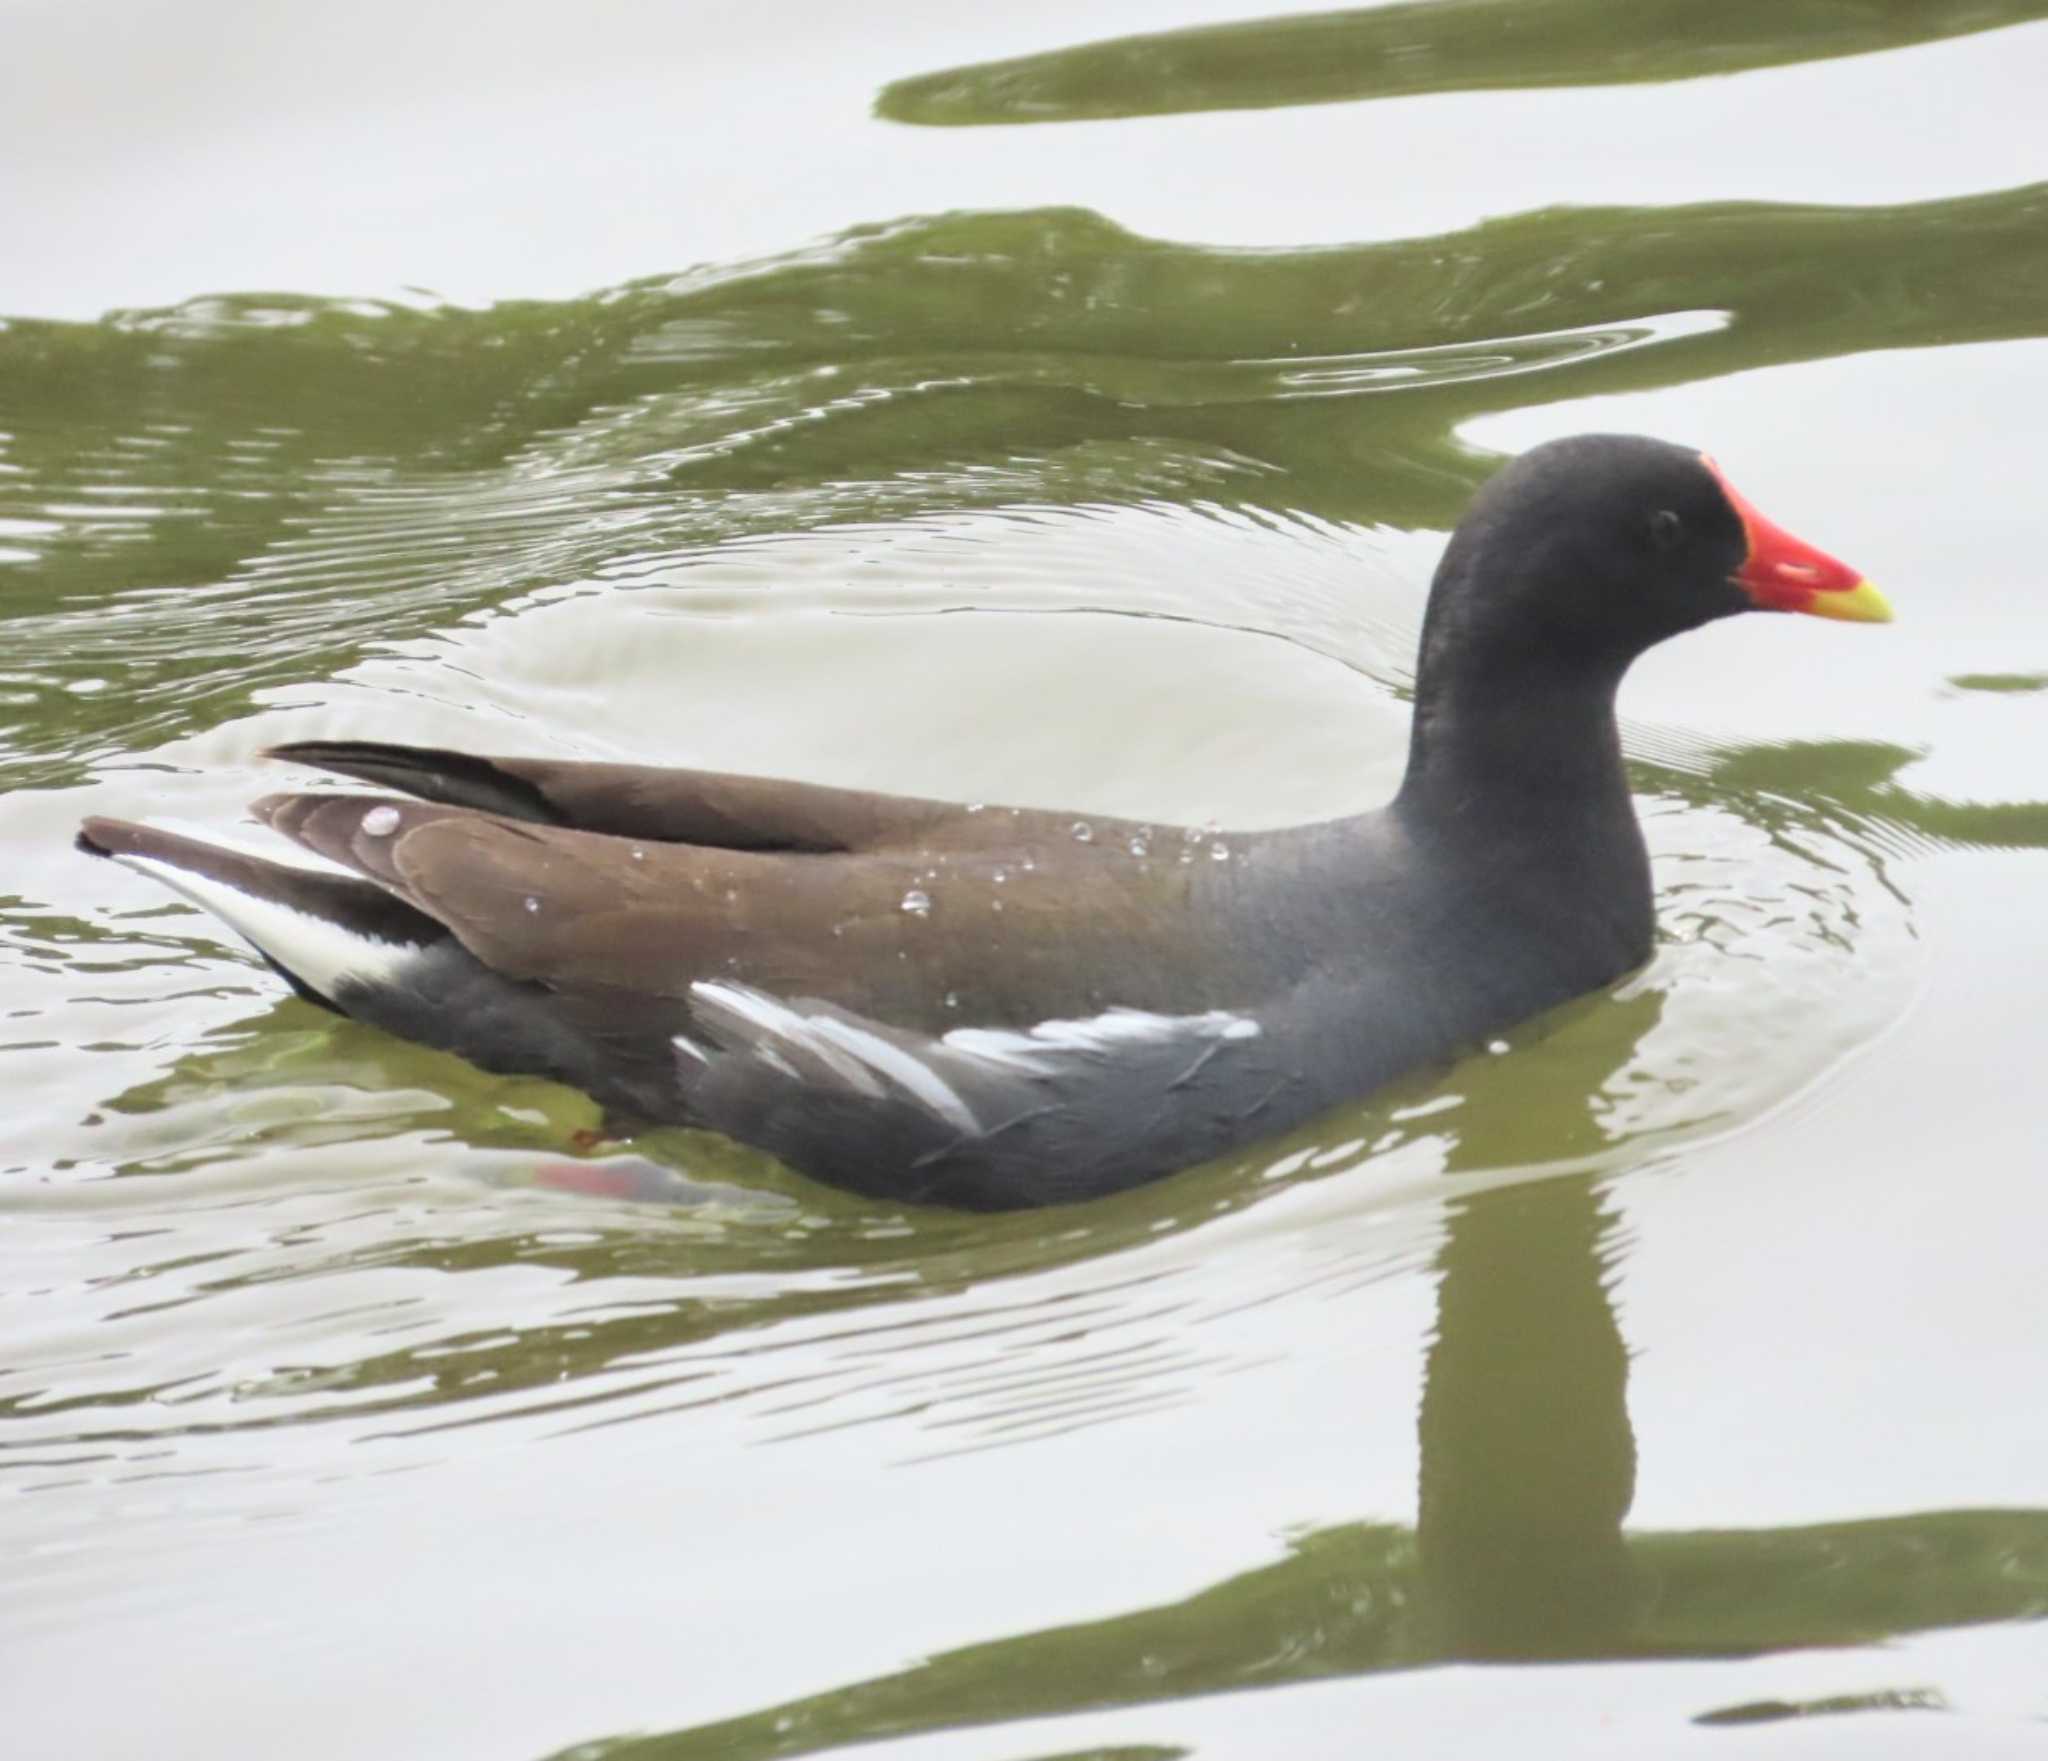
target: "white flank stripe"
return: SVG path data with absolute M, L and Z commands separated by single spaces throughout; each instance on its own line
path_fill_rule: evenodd
M 807 1016 L 756 990 L 712 981 L 699 981 L 691 986 L 692 994 L 756 1029 L 759 1034 L 807 1051 L 858 1091 L 876 1098 L 884 1092 L 875 1077 L 880 1076 L 963 1132 L 979 1133 L 980 1121 L 957 1092 L 924 1060 L 894 1042 L 833 1015 Z M 755 1043 L 747 1052 L 793 1078 L 798 1074 L 771 1045 Z
M 700 980 L 690 988 L 708 1015 L 725 1017 L 721 1035 L 736 1025 L 747 1040 L 732 1055 L 751 1058 L 793 1080 L 807 1080 L 777 1046 L 802 1053 L 860 1094 L 880 1098 L 888 1085 L 964 1133 L 979 1135 L 985 1127 L 945 1072 L 972 1075 L 977 1064 L 984 1080 L 1010 1071 L 1027 1076 L 1058 1076 L 1063 1068 L 1078 1073 L 1115 1056 L 1120 1048 L 1245 1041 L 1261 1035 L 1256 1020 L 1224 1009 L 1179 1017 L 1120 1007 L 1089 1018 L 1047 1020 L 1027 1030 L 963 1028 L 909 1045 L 837 1012 L 810 1014 L 747 986 Z M 677 1049 L 701 1060 L 707 1054 L 686 1037 L 675 1038 Z
M 748 988 L 711 981 L 696 981 L 691 986 L 692 992 L 764 1033 L 786 1038 L 792 1027 L 801 1026 L 801 1017 L 765 993 Z
M 692 985 L 692 993 L 714 1008 L 721 1008 L 755 1030 L 806 1051 L 841 1078 L 870 1096 L 879 1096 L 882 1090 L 871 1074 L 814 1031 L 821 1025 L 767 994 L 745 987 L 702 980 Z M 793 1078 L 799 1073 L 777 1054 L 756 1047 L 756 1053 Z
M 1027 1030 L 971 1028 L 956 1029 L 943 1036 L 942 1047 L 992 1064 L 1032 1072 L 1045 1072 L 1066 1056 L 1108 1053 L 1119 1045 L 1168 1043 L 1183 1039 L 1243 1040 L 1259 1036 L 1261 1029 L 1253 1019 L 1221 1009 L 1191 1016 L 1170 1016 L 1126 1008 L 1114 1008 L 1093 1018 L 1047 1020 Z
M 850 1045 L 844 1050 L 834 1041 L 840 1036 L 831 1031 L 840 1025 L 825 1018 L 799 1018 L 799 1029 L 786 1036 L 794 1043 L 799 1043 L 843 1080 L 870 1097 L 880 1097 L 884 1092 L 883 1085 L 863 1060 L 860 1045 Z M 847 1029 L 859 1039 L 873 1037 Z
M 374 983 L 391 981 L 423 951 L 419 944 L 389 942 L 359 935 L 327 919 L 315 917 L 156 858 L 121 853 L 113 859 L 156 880 L 212 914 L 315 991 L 330 997 L 343 979 Z
M 838 1023 L 801 1014 L 762 991 L 752 991 L 743 985 L 721 985 L 707 982 L 689 986 L 694 993 L 767 1034 L 801 1048 L 846 1083 L 851 1083 L 866 1096 L 878 1096 L 884 1088 L 864 1066 L 858 1043 L 847 1046 L 855 1056 L 849 1058 L 836 1042 L 840 1036 L 827 1031 Z M 871 1038 L 866 1034 L 856 1034 L 856 1038 Z
M 964 1132 L 977 1134 L 982 1130 L 979 1119 L 962 1098 L 938 1073 L 908 1050 L 844 1022 L 826 1016 L 812 1023 L 820 1032 L 827 1032 L 870 1066 Z

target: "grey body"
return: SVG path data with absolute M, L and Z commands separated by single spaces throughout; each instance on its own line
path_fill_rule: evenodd
M 1219 833 L 1095 818 L 1083 844 L 1069 815 L 956 805 L 701 773 L 485 760 L 508 784 L 492 810 L 357 795 L 291 794 L 258 804 L 272 825 L 367 877 L 261 876 L 281 898 L 307 888 L 330 919 L 344 889 L 381 938 L 419 948 L 395 973 L 301 987 L 315 1002 L 498 1071 L 548 1075 L 591 1092 L 618 1122 L 703 1124 L 760 1146 L 816 1177 L 861 1191 L 979 1208 L 1095 1197 L 1270 1135 L 1628 970 L 1648 951 L 1649 885 L 1623 795 L 1623 843 L 1558 836 L 1554 823 L 1465 832 L 1405 800 L 1372 814 L 1268 833 Z M 877 1070 L 866 1085 L 770 1030 L 783 1013 L 842 1020 L 923 1062 L 970 1109 L 973 1127 Z M 352 745 L 303 747 L 285 754 L 433 796 L 449 774 L 434 751 Z M 95 821 L 86 834 L 96 850 L 150 856 L 195 874 L 211 862 L 247 886 L 256 860 L 147 828 Z M 948 1050 L 947 1037 L 1099 1021 L 1099 1046 L 1080 1028 L 1006 1060 Z M 683 815 L 711 796 L 722 803 L 720 829 Z M 464 801 L 481 801 L 473 758 L 444 755 L 465 767 Z M 662 841 L 676 830 L 769 848 Z M 1626 903 L 1588 915 L 1586 897 Z

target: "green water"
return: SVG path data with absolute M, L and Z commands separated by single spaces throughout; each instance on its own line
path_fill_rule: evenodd
M 1150 0 L 965 22 L 904 4 L 837 13 L 369 7 L 354 25 L 208 5 L 130 18 L 91 4 L 0 7 L 43 77 L 0 126 L 18 261 L 0 280 L 0 838 L 0 1093 L 0 1685 L 21 1753 L 729 1757 L 873 1751 L 927 1758 L 1668 1754 L 1759 1741 L 1802 1752 L 2031 1753 L 2048 1712 L 2048 1316 L 2040 1117 L 2047 517 L 2039 493 L 2048 374 L 2048 7 L 1949 3 L 1630 8 L 1584 0 L 1445 0 L 1264 22 Z M 228 823 L 280 779 L 265 746 L 344 733 L 704 766 L 1175 821 L 1271 824 L 1369 805 L 1393 787 L 1422 592 L 1446 529 L 1504 452 L 1595 426 L 1702 444 L 1772 517 L 1870 572 L 1901 613 L 1887 631 L 1749 618 L 1650 656 L 1623 697 L 1663 936 L 1644 974 L 1278 1144 L 1090 1208 L 996 1219 L 897 1210 L 827 1191 L 701 1133 L 579 1152 L 583 1096 L 482 1073 L 315 1012 L 158 889 L 68 849 L 84 812 Z

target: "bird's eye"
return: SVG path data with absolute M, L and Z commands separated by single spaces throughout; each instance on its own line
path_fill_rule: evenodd
M 1684 536 L 1684 523 L 1679 515 L 1673 511 L 1666 509 L 1655 513 L 1650 520 L 1650 531 L 1653 542 L 1659 550 L 1668 551 L 1676 547 Z

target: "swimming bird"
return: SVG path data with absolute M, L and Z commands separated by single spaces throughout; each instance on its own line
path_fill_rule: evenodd
M 273 755 L 395 793 L 290 792 L 256 802 L 253 815 L 289 838 L 278 856 L 124 820 L 88 819 L 79 847 L 153 877 L 221 918 L 308 1001 L 504 1073 L 542 1074 L 587 1090 L 620 1126 L 687 1122 L 758 1146 L 818 1180 L 891 1200 L 993 1210 L 1094 1199 L 1273 1135 L 1632 971 L 1652 950 L 1653 886 L 1616 732 L 1615 692 L 1632 660 L 1663 638 L 1757 608 L 1880 623 L 1890 608 L 1861 575 L 1767 521 L 1700 451 L 1645 438 L 1595 434 L 1539 445 L 1492 476 L 1456 528 L 1433 579 L 1422 630 L 1407 771 L 1390 804 L 1360 815 L 1257 833 L 1215 832 L 681 769 L 484 755 L 364 740 L 295 741 Z

